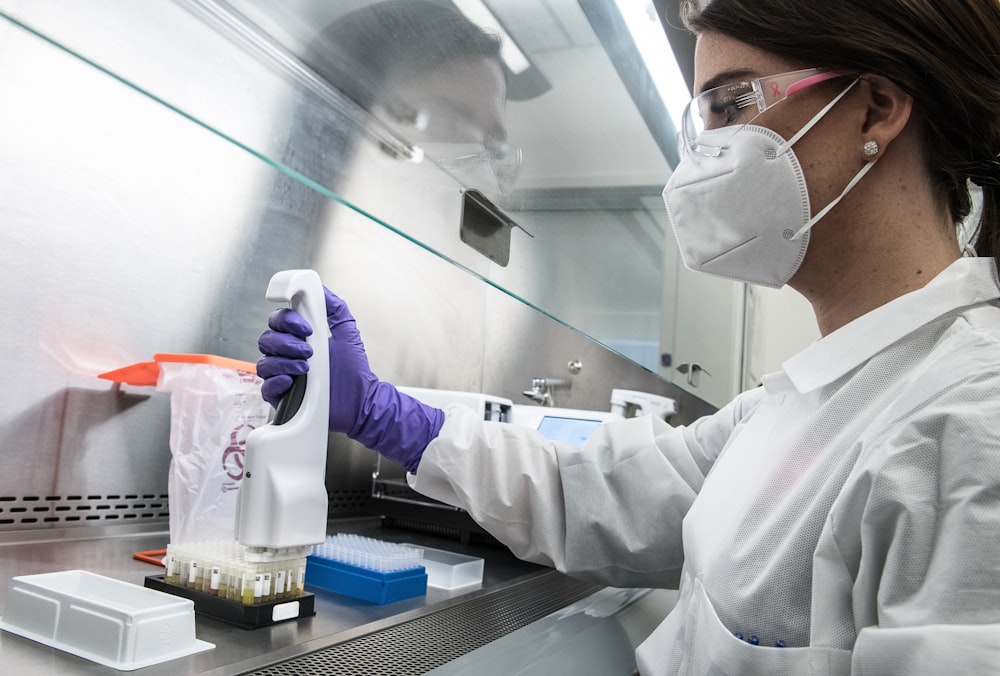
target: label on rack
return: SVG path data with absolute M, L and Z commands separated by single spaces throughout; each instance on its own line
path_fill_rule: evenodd
M 188 582 L 190 584 L 194 584 L 197 579 L 197 572 L 198 566 L 197 561 L 192 560 L 189 567 Z
M 263 592 L 262 596 L 271 596 L 271 573 L 265 573 L 263 577 Z
M 300 608 L 300 604 L 298 600 L 275 605 L 272 610 L 272 621 L 277 622 L 283 620 L 295 618 L 299 616 Z
M 263 574 L 256 574 L 254 582 L 254 597 L 258 598 L 262 596 L 263 588 Z
M 214 567 L 211 569 L 210 588 L 213 590 L 218 590 L 220 585 L 221 571 L 220 567 Z
M 286 586 L 286 570 L 280 570 L 277 572 L 275 585 L 276 593 L 280 594 L 287 591 Z

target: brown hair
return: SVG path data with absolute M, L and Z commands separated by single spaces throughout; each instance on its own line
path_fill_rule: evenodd
M 895 82 L 914 98 L 914 109 L 923 122 L 925 151 L 929 170 L 941 200 L 946 203 L 956 224 L 968 217 L 972 204 L 967 180 L 982 187 L 983 205 L 975 245 L 978 255 L 1000 257 L 1000 1 L 991 0 L 681 0 L 681 18 L 693 32 L 713 30 L 769 52 L 820 67 L 833 67 L 881 75 Z

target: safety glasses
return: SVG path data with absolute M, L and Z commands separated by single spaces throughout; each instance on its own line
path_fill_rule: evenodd
M 436 144 L 443 148 L 451 146 L 453 152 L 445 154 L 439 150 L 438 155 L 432 158 L 445 170 L 473 171 L 483 164 L 488 164 L 494 175 L 502 194 L 509 194 L 520 173 L 523 162 L 522 150 L 503 141 L 499 141 L 487 136 L 483 144 L 479 145 L 469 144 Z
M 751 123 L 766 110 L 807 87 L 848 74 L 844 72 L 817 68 L 810 68 L 744 81 L 736 82 L 708 89 L 691 100 L 683 114 L 680 136 L 682 142 L 691 153 L 712 157 L 718 156 L 729 138 L 744 126 Z M 700 138 L 705 131 L 731 127 L 732 134 L 714 134 L 710 142 Z

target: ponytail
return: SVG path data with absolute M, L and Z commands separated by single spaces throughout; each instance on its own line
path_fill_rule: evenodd
M 992 257 L 996 259 L 998 269 L 1000 269 L 1000 176 L 996 182 L 986 184 L 982 186 L 983 198 L 982 210 L 978 228 L 978 234 L 974 246 L 978 256 Z

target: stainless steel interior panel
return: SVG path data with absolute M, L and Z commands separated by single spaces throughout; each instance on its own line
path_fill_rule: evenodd
M 241 240 L 237 224 L 262 205 L 255 191 L 267 168 L 237 147 L 5 21 L 0 73 L 5 99 L 0 115 L 4 129 L 19 131 L 0 135 L 0 172 L 6 189 L 3 194 L 4 245 L 0 251 L 0 284 L 6 289 L 31 289 L 5 295 L 2 307 L 18 328 L 5 332 L 3 362 L 6 375 L 16 386 L 3 389 L 0 438 L 8 468 L 0 479 L 0 494 L 46 496 L 164 494 L 167 463 L 168 400 L 150 388 L 118 389 L 94 376 L 103 371 L 150 358 L 157 351 L 196 352 L 208 342 L 215 291 L 226 287 L 223 262 L 237 253 Z M 251 358 L 253 342 L 239 339 L 226 356 Z M 263 302 L 247 310 L 262 316 L 266 306 Z
M 611 389 L 637 390 L 670 397 L 676 400 L 678 412 L 669 419 L 672 424 L 685 424 L 713 411 L 713 407 L 648 370 L 636 366 L 634 361 L 612 351 L 544 314 L 524 311 L 523 305 L 506 294 L 494 291 L 489 296 L 490 326 L 498 329 L 487 331 L 483 363 L 483 390 L 509 399 L 519 404 L 532 403 L 523 393 L 530 388 L 532 378 L 543 378 L 562 381 L 562 385 L 551 390 L 552 406 L 602 411 L 610 410 Z M 512 369 L 504 356 L 515 351 L 522 356 L 517 369 Z
M 479 388 L 485 288 L 474 278 L 352 209 L 321 199 L 322 215 L 313 214 L 316 193 L 224 138 L 28 32 L 3 21 L 5 44 L 0 75 L 7 101 L 0 115 L 5 128 L 22 132 L 0 136 L 0 172 L 9 187 L 0 204 L 6 222 L 0 279 L 6 289 L 20 288 L 30 279 L 30 293 L 5 295 L 3 310 L 18 323 L 5 339 L 4 372 L 20 386 L 4 390 L 0 431 L 7 467 L 0 481 L 0 528 L 16 529 L 86 524 L 95 517 L 158 519 L 144 506 L 117 511 L 122 502 L 144 505 L 167 492 L 169 397 L 150 388 L 117 387 L 95 377 L 98 373 L 149 358 L 156 352 L 205 352 L 249 360 L 257 359 L 256 339 L 272 306 L 262 296 L 271 273 L 281 268 L 313 266 L 350 298 L 369 339 L 369 351 L 383 376 L 402 382 L 470 389 Z M 338 456 L 331 486 L 333 503 L 355 512 L 368 488 L 371 452 L 358 451 L 359 463 L 351 456 Z M 97 511 L 110 501 L 115 509 Z
M 150 388 L 116 387 L 94 376 L 106 370 L 148 359 L 156 352 L 204 352 L 253 361 L 256 338 L 271 307 L 262 292 L 274 270 L 312 266 L 349 301 L 360 323 L 375 371 L 388 380 L 412 386 L 481 390 L 515 398 L 531 378 L 562 366 L 536 357 L 586 353 L 586 388 L 577 386 L 563 404 L 605 408 L 607 391 L 639 379 L 652 392 L 671 388 L 631 362 L 590 342 L 577 330 L 483 283 L 475 271 L 439 255 L 424 243 L 282 171 L 248 147 L 42 36 L 3 20 L 4 51 L 0 55 L 0 79 L 6 99 L 0 115 L 4 127 L 20 133 L 0 135 L 5 246 L 0 251 L 0 280 L 8 290 L 29 282 L 31 292 L 4 296 L 4 315 L 16 319 L 17 330 L 5 333 L 4 369 L 13 387 L 1 393 L 0 436 L 7 464 L 0 485 L 0 529 L 50 528 L 120 519 L 163 519 L 163 509 L 146 506 L 164 498 L 169 460 L 169 400 Z M 175 4 L 160 4 L 139 16 L 109 0 L 88 0 L 64 15 L 53 2 L 0 2 L 0 11 L 24 14 L 106 58 L 175 96 L 203 97 L 222 77 L 195 64 L 221 62 L 226 77 L 263 79 L 227 85 L 199 112 L 228 122 L 253 99 L 256 103 L 239 134 L 261 136 L 261 148 L 286 135 L 267 128 L 285 82 L 270 70 L 229 69 L 235 56 L 220 57 L 217 37 Z M 458 217 L 459 185 L 443 171 L 424 166 L 424 181 L 387 180 L 402 199 L 386 201 L 385 211 L 430 230 Z M 356 446 L 332 452 L 328 475 L 332 504 L 355 512 L 368 489 L 372 453 Z M 383 153 L 362 133 L 350 182 L 365 191 L 365 181 L 380 182 Z M 182 31 L 183 61 L 162 60 L 170 40 L 153 28 Z M 547 293 L 551 285 L 540 258 L 531 283 Z M 108 36 L 132 29 L 131 37 L 117 42 Z
M 384 191 L 384 185 L 356 173 L 343 179 L 326 179 L 337 167 L 300 159 L 305 149 L 296 150 L 296 165 L 355 205 L 383 219 L 510 292 L 655 371 L 659 369 L 660 317 L 672 307 L 660 299 L 679 259 L 664 256 L 663 239 L 670 237 L 659 193 L 677 159 L 672 120 L 625 21 L 614 5 L 566 0 L 487 2 L 493 21 L 485 30 L 500 31 L 504 43 L 520 49 L 526 69 L 539 72 L 549 85 L 528 94 L 519 90 L 508 59 L 504 61 L 508 88 L 505 105 L 490 103 L 498 94 L 482 87 L 483 79 L 436 67 L 425 74 L 414 65 L 437 59 L 437 24 L 428 21 L 423 38 L 384 19 L 380 2 L 355 2 L 336 5 L 305 1 L 282 5 L 254 0 L 232 0 L 228 3 L 196 0 L 185 5 L 220 7 L 254 27 L 373 114 L 373 123 L 414 149 L 428 148 L 423 164 L 375 153 L 361 167 L 378 167 L 380 173 L 420 184 L 421 199 Z M 459 184 L 485 193 L 525 230 L 513 229 L 509 264 L 483 267 L 456 243 L 458 194 L 438 193 L 421 171 L 438 146 L 465 149 L 478 135 L 472 119 L 494 119 L 497 130 L 479 129 L 480 149 L 491 144 L 481 139 L 499 135 L 522 159 L 515 180 L 499 193 L 493 179 L 505 173 L 482 162 L 473 170 L 449 157 L 435 162 Z M 593 197 L 614 193 L 643 196 L 628 207 L 605 205 Z M 361 33 L 347 45 L 337 44 L 338 24 L 348 24 Z M 599 294 L 579 282 L 582 276 L 603 282 Z M 402 42 L 409 57 L 401 67 L 393 64 Z M 427 209 L 427 200 L 437 193 L 441 209 Z M 674 93 L 679 100 L 687 96 L 682 82 Z M 434 214 L 431 224 L 420 223 L 425 214 Z M 451 74 L 446 88 L 437 77 Z M 578 261 L 582 249 L 591 254 Z M 431 133 L 439 126 L 449 132 Z
M 483 78 L 455 72 L 446 81 L 453 91 L 421 98 L 421 91 L 445 87 L 432 72 L 425 81 L 354 82 L 345 73 L 324 71 L 323 54 L 363 59 L 393 43 L 365 21 L 369 43 L 360 38 L 360 56 L 335 45 L 337 23 L 353 8 L 369 12 L 373 3 L 352 3 L 333 10 L 301 2 L 286 6 L 251 1 L 189 0 L 156 4 L 151 12 L 123 11 L 116 0 L 84 0 L 68 12 L 49 0 L 27 6 L 10 3 L 22 21 L 297 178 L 323 190 L 449 260 L 621 352 L 651 370 L 659 370 L 661 316 L 673 306 L 661 300 L 678 259 L 664 256 L 665 215 L 658 199 L 635 200 L 629 208 L 603 205 L 592 196 L 614 192 L 655 196 L 668 176 L 673 149 L 662 141 L 672 123 L 635 44 L 616 11 L 570 0 L 547 0 L 543 3 L 495 3 L 492 7 L 510 42 L 521 47 L 531 69 L 545 73 L 550 86 L 531 95 L 488 104 L 495 94 L 480 89 Z M 514 229 L 510 266 L 495 266 L 459 241 L 462 186 L 476 187 L 498 199 L 502 207 L 535 238 Z M 486 135 L 503 136 L 505 147 L 520 149 L 523 160 L 511 192 L 500 195 L 490 186 L 502 169 L 435 155 L 430 146 L 467 147 L 477 134 L 472 118 L 494 120 Z M 309 242 L 327 199 L 305 186 L 276 197 L 268 218 L 303 219 L 303 241 Z M 432 44 L 405 44 L 413 63 L 425 61 Z M 281 213 L 284 198 L 313 203 L 296 214 Z M 430 133 L 442 117 L 464 135 Z M 601 284 L 580 285 L 581 269 Z M 87 20 L 99 25 L 98 30 L 78 30 Z M 474 106 L 467 120 L 459 112 Z M 142 58 L 133 57 L 141 40 Z M 247 233 L 265 241 L 267 233 Z M 129 40 L 117 39 L 127 28 Z

